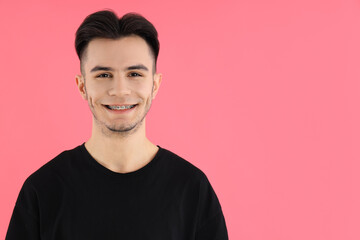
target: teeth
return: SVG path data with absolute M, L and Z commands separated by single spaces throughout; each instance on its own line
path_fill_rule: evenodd
M 136 105 L 121 106 L 112 106 L 108 105 L 109 108 L 115 110 L 120 110 L 129 109 L 135 106 Z

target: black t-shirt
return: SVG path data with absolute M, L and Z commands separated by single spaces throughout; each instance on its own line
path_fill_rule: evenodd
M 29 177 L 24 183 L 17 200 L 8 229 L 6 240 L 33 240 L 37 239 L 50 240 L 58 239 L 75 240 L 81 239 L 92 240 L 181 240 L 224 240 L 228 239 L 225 221 L 219 201 L 205 174 L 189 162 L 169 151 L 160 147 L 153 160 L 145 166 L 133 172 L 127 173 L 117 173 L 110 170 L 101 165 L 93 158 L 83 144 L 73 149 L 63 152 L 43 166 Z

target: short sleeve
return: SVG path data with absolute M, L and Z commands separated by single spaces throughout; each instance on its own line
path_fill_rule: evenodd
M 6 240 L 20 240 L 24 239 L 31 240 L 40 240 L 39 221 L 39 210 L 37 201 L 36 192 L 31 185 L 27 179 L 21 189 L 14 208 L 6 236 Z
M 198 211 L 198 221 L 196 235 L 196 240 L 228 240 L 228 235 L 226 225 L 221 206 L 216 194 L 207 178 L 204 173 L 200 186 L 199 198 Z

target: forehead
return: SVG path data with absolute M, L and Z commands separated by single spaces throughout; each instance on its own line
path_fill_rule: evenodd
M 93 66 L 98 65 L 110 66 L 115 68 L 118 67 L 122 67 L 128 65 L 138 64 L 142 64 L 150 68 L 153 63 L 153 58 L 150 47 L 148 45 L 145 40 L 140 37 L 136 36 L 128 36 L 117 39 L 111 39 L 97 38 L 90 41 L 85 52 L 84 57 L 84 65 L 87 70 Z

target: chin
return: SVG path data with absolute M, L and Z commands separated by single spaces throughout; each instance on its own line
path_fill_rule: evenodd
M 133 132 L 137 130 L 141 124 L 142 123 L 136 123 L 138 124 L 128 125 L 106 125 L 106 127 L 110 132 L 117 133 L 128 133 Z

